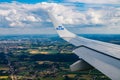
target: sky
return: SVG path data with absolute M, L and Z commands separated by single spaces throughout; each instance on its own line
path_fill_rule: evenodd
M 78 34 L 120 34 L 120 0 L 0 0 L 0 35 L 17 34 L 56 34 L 56 32 L 53 26 L 51 21 L 48 16 L 46 12 L 49 11 L 51 11 L 61 24 L 62 24 L 68 29 L 72 32 Z

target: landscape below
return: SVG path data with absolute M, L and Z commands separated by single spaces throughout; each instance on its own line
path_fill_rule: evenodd
M 95 80 L 110 80 L 110 79 L 100 72 L 98 70 L 94 69 L 89 70 L 85 71 L 81 71 L 71 72 L 69 68 L 70 65 L 76 61 L 79 60 L 78 56 L 71 52 L 76 48 L 76 47 L 63 40 L 56 35 L 0 35 L 0 80 L 15 80 L 13 79 L 22 80 Z M 120 35 L 113 35 L 93 34 L 87 35 L 89 34 L 82 34 L 84 35 L 79 35 L 92 39 L 99 40 L 116 44 L 120 44 Z

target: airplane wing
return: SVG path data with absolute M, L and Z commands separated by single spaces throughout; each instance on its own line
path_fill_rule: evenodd
M 97 69 L 104 74 L 113 80 L 120 80 L 120 46 L 118 45 L 113 44 L 105 42 L 89 39 L 82 37 L 75 35 L 77 34 L 72 33 L 69 31 L 60 23 L 56 19 L 52 14 L 53 13 L 48 13 L 49 16 L 52 21 L 55 28 L 60 37 L 72 44 L 78 47 L 78 48 L 73 51 L 75 54 L 79 56 L 80 60 L 72 64 L 70 67 L 72 71 L 80 70 L 84 70 L 90 68 L 91 66 Z

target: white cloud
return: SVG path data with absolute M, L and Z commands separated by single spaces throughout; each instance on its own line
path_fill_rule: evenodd
M 26 9 L 22 9 L 25 8 L 21 6 L 25 4 L 11 3 L 3 3 L 1 4 L 0 5 L 0 16 L 3 16 L 5 18 L 0 20 L 4 22 L 8 21 L 6 22 L 9 22 L 6 24 L 10 25 L 7 27 L 11 26 L 9 27 L 20 27 L 18 26 L 22 27 L 27 26 L 25 25 L 37 22 L 40 22 L 41 20 L 39 17 L 32 13 L 30 13 L 32 12 Z M 1 27 L 5 27 L 1 24 L 0 25 Z
M 50 21 L 46 13 L 45 14 L 45 10 L 51 10 L 52 12 L 58 20 L 59 21 L 63 24 L 77 25 L 82 26 L 80 25 L 85 25 L 81 27 L 83 27 L 89 25 L 94 25 L 92 26 L 99 25 L 103 25 L 107 27 L 108 28 L 119 28 L 120 26 L 120 9 L 119 7 L 109 6 L 104 6 L 98 7 L 98 9 L 95 8 L 97 7 L 77 7 L 76 9 L 76 6 L 67 6 L 63 4 L 52 3 L 42 2 L 44 3 L 30 4 L 26 4 L 14 2 L 12 3 L 1 3 L 0 6 L 0 27 L 34 27 L 42 27 L 49 26 L 48 22 L 50 22 Z M 82 12 L 81 10 L 79 11 L 78 9 L 82 9 Z M 85 6 L 87 6 L 86 4 Z
M 48 16 L 47 15 L 44 11 L 46 10 L 50 10 L 56 15 L 62 15 L 57 18 L 62 22 L 60 23 L 69 24 L 74 24 L 80 21 L 76 19 L 77 20 L 72 19 L 75 18 L 74 15 L 78 15 L 81 13 L 77 13 L 73 12 L 74 11 L 70 8 L 72 7 L 68 7 L 60 4 L 54 3 L 49 3 L 43 2 L 45 3 L 29 4 L 25 4 L 13 2 L 14 3 L 4 3 L 0 4 L 0 16 L 2 16 L 5 18 L 3 19 L 6 23 L 7 20 L 8 23 L 7 24 L 11 27 L 21 27 L 28 26 L 28 24 L 30 24 L 32 25 L 30 26 L 35 26 L 33 25 L 32 24 L 34 23 L 38 24 L 36 23 L 48 22 L 49 20 Z M 72 13 L 72 15 L 70 14 L 68 13 Z M 0 25 L 1 27 L 4 25 Z
M 120 4 L 120 0 L 66 0 L 64 1 L 71 2 L 76 2 L 89 3 L 102 4 Z

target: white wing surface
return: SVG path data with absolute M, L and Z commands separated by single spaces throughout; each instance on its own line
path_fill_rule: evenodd
M 76 49 L 73 52 L 78 55 L 81 60 L 84 60 L 82 61 L 78 61 L 72 65 L 70 66 L 71 70 L 81 70 L 90 67 L 90 65 L 97 69 L 106 75 L 113 80 L 120 80 L 120 46 L 118 45 L 113 44 L 100 41 L 88 39 L 83 37 L 78 36 L 75 34 L 70 32 L 60 23 L 56 19 L 50 12 L 49 15 L 49 16 L 52 21 L 55 28 L 60 37 L 74 45 L 80 47 Z

